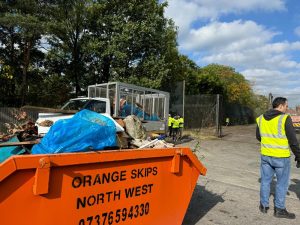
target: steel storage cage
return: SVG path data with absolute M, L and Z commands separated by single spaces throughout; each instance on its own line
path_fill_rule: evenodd
M 147 130 L 165 130 L 167 126 L 167 122 L 169 111 L 169 94 L 170 93 L 154 89 L 142 87 L 130 84 L 119 82 L 108 82 L 110 83 L 97 84 L 88 86 L 88 97 L 92 98 L 95 97 L 109 98 L 111 103 L 111 108 L 112 116 L 117 117 L 121 117 L 123 118 L 129 115 L 137 115 L 141 120 L 146 121 L 151 121 L 151 123 L 144 124 Z M 124 108 L 124 104 L 126 104 L 126 111 Z

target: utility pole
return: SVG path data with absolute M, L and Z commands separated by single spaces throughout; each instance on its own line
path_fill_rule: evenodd
M 272 107 L 273 97 L 272 93 L 269 93 L 269 100 L 268 98 L 269 102 L 268 108 L 271 109 Z
M 183 80 L 183 91 L 182 95 L 183 93 L 182 104 L 182 118 L 184 118 L 185 114 L 184 116 L 185 104 L 185 80 Z
M 216 136 L 218 137 L 222 137 L 222 132 L 221 117 L 222 119 L 221 113 L 220 94 L 217 94 L 216 107 Z

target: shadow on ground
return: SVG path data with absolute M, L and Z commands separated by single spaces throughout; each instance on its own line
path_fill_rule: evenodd
M 183 136 L 178 140 L 174 143 L 174 142 L 171 137 L 166 137 L 165 140 L 166 142 L 175 144 L 176 145 L 182 144 L 190 142 L 194 140 L 194 138 L 188 135 L 185 135 Z
M 297 196 L 298 199 L 300 199 L 300 180 L 296 179 L 291 179 L 291 180 L 287 194 L 288 197 L 290 194 L 290 192 L 294 192 Z M 275 197 L 276 183 L 276 179 L 274 176 L 271 183 L 270 192 L 270 196 L 273 196 L 273 198 Z M 261 178 L 259 178 L 258 180 L 259 184 L 261 182 Z
M 296 179 L 292 179 L 290 183 L 289 190 L 290 191 L 294 192 L 297 196 L 299 200 L 300 198 L 300 180 Z
M 194 190 L 191 201 L 190 203 L 184 219 L 182 225 L 194 225 L 203 217 L 216 205 L 219 203 L 225 202 L 221 195 L 218 195 L 213 193 L 206 190 L 204 186 L 197 185 Z

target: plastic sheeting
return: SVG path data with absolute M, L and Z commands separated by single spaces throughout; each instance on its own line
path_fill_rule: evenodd
M 32 148 L 32 153 L 35 154 L 61 153 L 66 152 L 79 152 L 104 149 L 105 147 L 109 147 L 116 146 L 116 128 L 114 122 L 110 119 L 102 115 L 92 111 L 88 110 L 82 110 L 74 115 L 72 118 L 59 120 L 52 125 L 49 131 L 43 138 L 41 142 Z
M 0 163 L 4 161 L 11 156 L 16 155 L 22 154 L 26 152 L 21 146 L 9 146 L 5 147 L 1 147 L 0 150 Z M 15 136 L 8 141 L 9 142 L 19 142 L 19 139 Z
M 124 117 L 131 115 L 134 115 L 142 119 L 144 118 L 145 120 L 154 121 L 158 121 L 160 120 L 158 116 L 156 114 L 150 115 L 142 110 L 141 108 L 134 106 L 131 104 L 126 104 L 124 105 L 123 105 L 121 110 L 120 113 L 121 116 Z M 132 114 L 131 112 L 132 109 Z

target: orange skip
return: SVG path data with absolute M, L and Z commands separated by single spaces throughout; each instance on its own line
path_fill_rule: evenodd
M 1 215 L 0 224 L 7 225 L 110 225 L 116 224 L 129 225 L 137 224 L 142 225 L 151 225 L 182 224 L 190 200 L 199 175 L 206 175 L 206 169 L 194 155 L 189 148 L 169 148 L 165 149 L 156 149 L 103 151 L 83 153 L 75 153 L 51 155 L 28 155 L 11 157 L 0 165 L 0 209 Z

